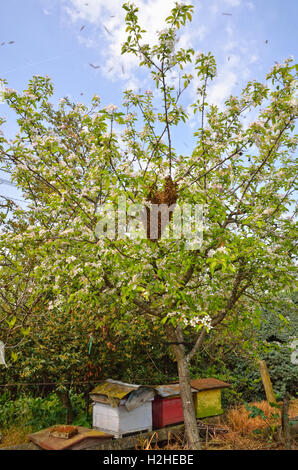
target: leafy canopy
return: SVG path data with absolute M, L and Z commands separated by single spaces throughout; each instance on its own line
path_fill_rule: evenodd
M 215 60 L 211 53 L 197 53 L 192 49 L 177 48 L 177 36 L 181 27 L 191 19 L 193 7 L 176 3 L 155 45 L 142 43 L 144 32 L 138 22 L 138 8 L 126 2 L 123 7 L 126 11 L 127 37 L 121 52 L 136 54 L 140 59 L 140 65 L 148 68 L 155 88 L 138 93 L 130 90 L 125 91 L 122 111 L 113 105 L 103 107 L 97 94 L 89 106 L 62 98 L 57 109 L 49 102 L 54 90 L 49 77 L 34 76 L 23 93 L 7 88 L 4 93 L 6 101 L 17 115 L 18 131 L 12 142 L 0 135 L 1 164 L 23 192 L 28 204 L 25 210 L 15 206 L 9 217 L 2 211 L 3 226 L 0 239 L 1 279 L 19 279 L 22 295 L 20 300 L 11 284 L 1 283 L 1 289 L 9 299 L 8 303 L 2 299 L 0 320 L 9 339 L 11 329 L 21 324 L 24 328 L 33 312 L 36 299 L 43 301 L 45 311 L 67 312 L 74 309 L 96 312 L 98 328 L 113 308 L 120 309 L 123 319 L 131 320 L 131 316 L 145 315 L 150 321 L 172 326 L 187 335 L 211 330 L 236 311 L 252 318 L 255 303 L 270 298 L 294 281 L 295 228 L 292 203 L 296 166 L 294 155 L 298 139 L 293 135 L 297 110 L 297 67 L 291 59 L 274 66 L 266 78 L 266 84 L 250 80 L 239 97 L 229 96 L 223 109 L 208 102 L 208 87 L 217 74 Z M 169 181 L 176 192 L 176 204 L 204 204 L 204 238 L 200 248 L 188 251 L 186 238 L 145 238 L 136 242 L 127 237 L 120 239 L 98 238 L 95 228 L 102 219 L 102 204 L 116 206 L 119 198 L 125 196 L 127 202 L 150 208 L 150 202 L 165 190 Z M 193 150 L 190 154 L 180 154 L 173 144 L 179 128 L 193 118 L 192 113 L 197 116 Z M 181 101 L 187 90 L 194 86 L 198 98 L 187 107 Z M 257 116 L 248 126 L 243 119 L 244 113 Z M 179 80 L 172 79 L 174 70 L 178 72 Z M 33 267 L 23 271 L 29 260 Z M 11 323 L 14 317 L 19 318 L 16 326 Z M 20 318 L 20 311 L 28 313 Z

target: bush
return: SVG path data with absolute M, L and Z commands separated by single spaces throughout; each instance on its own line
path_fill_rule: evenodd
M 66 410 L 62 405 L 57 395 L 53 393 L 45 398 L 36 397 L 22 396 L 15 400 L 10 400 L 5 392 L 0 398 L 0 428 L 6 429 L 13 425 L 28 426 L 32 432 L 36 432 L 44 428 L 57 424 L 62 424 L 66 422 Z M 91 427 L 91 416 L 87 416 L 85 408 L 85 401 L 82 394 L 71 394 L 70 395 L 75 418 L 72 424 L 79 425 L 87 427 Z

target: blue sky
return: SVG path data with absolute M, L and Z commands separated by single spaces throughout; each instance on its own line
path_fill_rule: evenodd
M 69 96 L 72 100 L 88 104 L 95 93 L 101 97 L 102 105 L 115 104 L 121 107 L 122 91 L 128 88 L 143 89 L 153 88 L 148 79 L 140 70 L 136 58 L 129 56 L 121 56 L 120 51 L 125 38 L 124 12 L 121 7 L 123 0 L 0 0 L 1 9 L 0 22 L 0 78 L 6 78 L 9 87 L 22 91 L 33 74 L 47 75 L 52 78 L 55 88 L 54 103 L 64 96 Z M 280 62 L 292 55 L 296 61 L 298 45 L 297 36 L 298 0 L 195 0 L 191 3 L 196 7 L 193 21 L 181 34 L 179 45 L 193 47 L 196 51 L 211 52 L 215 55 L 218 67 L 218 76 L 211 88 L 209 101 L 222 105 L 225 99 L 231 94 L 238 94 L 249 79 L 263 80 L 275 61 Z M 148 32 L 148 41 L 154 40 L 157 31 L 163 28 L 163 21 L 174 4 L 173 0 L 133 0 L 140 10 L 140 23 Z M 14 118 L 5 104 L 0 104 L 0 115 L 7 117 L 7 123 L 2 130 L 12 138 L 16 129 Z M 0 193 L 20 198 L 20 193 L 11 186 L 0 184 Z M 187 131 L 191 135 L 197 123 L 193 120 Z M 184 138 L 180 151 L 187 151 L 187 145 Z M 190 102 L 195 96 L 191 89 L 187 98 Z M 101 65 L 98 69 L 91 68 L 90 64 Z M 0 178 L 7 176 L 0 172 Z

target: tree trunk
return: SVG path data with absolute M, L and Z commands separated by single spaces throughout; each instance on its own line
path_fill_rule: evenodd
M 57 393 L 63 406 L 64 407 L 65 407 L 67 411 L 66 422 L 68 425 L 72 423 L 74 419 L 74 415 L 72 406 L 68 390 L 64 391 L 57 391 Z
M 281 415 L 282 421 L 282 432 L 283 436 L 284 446 L 286 450 L 290 450 L 291 448 L 291 439 L 290 428 L 288 412 L 290 403 L 290 396 L 288 392 L 287 392 L 284 398 L 282 408 L 282 417 Z
M 188 444 L 191 450 L 201 450 L 198 427 L 197 426 L 196 416 L 193 398 L 191 390 L 189 365 L 186 359 L 185 349 L 184 344 L 173 344 L 174 353 L 177 361 L 179 380 L 181 397 L 182 401 L 184 419 L 185 431 Z M 182 336 L 179 331 L 175 331 L 172 327 L 168 327 L 168 333 L 173 343 L 177 343 L 182 341 Z
M 183 408 L 184 422 L 185 426 L 185 430 L 188 443 L 191 450 L 199 450 L 201 449 L 195 411 L 193 396 L 191 391 L 189 367 L 185 357 L 183 358 L 177 358 L 178 369 L 180 389 Z

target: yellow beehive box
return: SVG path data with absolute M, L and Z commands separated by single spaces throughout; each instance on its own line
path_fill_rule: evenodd
M 224 388 L 230 387 L 230 385 L 224 382 L 217 379 L 211 378 L 204 378 L 202 379 L 195 379 L 191 381 L 191 386 L 198 391 L 193 394 L 196 413 L 196 418 L 203 418 L 211 416 L 216 416 L 222 414 L 223 412 L 221 401 L 221 393 Z

